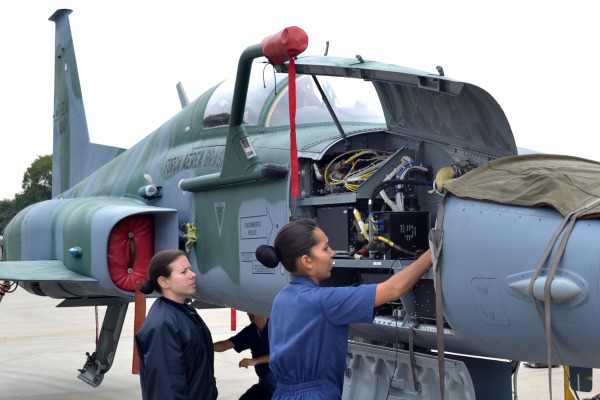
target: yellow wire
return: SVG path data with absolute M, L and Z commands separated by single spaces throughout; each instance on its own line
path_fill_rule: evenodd
M 372 150 L 359 150 L 357 151 L 343 153 L 334 158 L 326 167 L 324 175 L 325 184 L 329 186 L 335 186 L 343 184 L 345 188 L 351 191 L 356 192 L 361 183 L 368 179 L 375 171 L 370 171 L 365 173 L 361 173 L 361 170 L 355 170 L 359 162 L 370 162 L 370 164 L 362 170 L 371 168 L 379 162 L 381 161 L 381 157 L 392 153 L 388 152 L 384 152 Z M 352 155 L 343 161 L 344 164 L 352 163 L 349 171 L 343 180 L 337 180 L 332 178 L 333 172 L 327 173 L 330 167 L 340 159 L 348 155 L 348 153 Z M 358 157 L 369 154 L 375 157 L 361 160 L 358 160 Z M 359 183 L 348 183 L 349 178 L 356 178 Z M 359 174 L 356 176 L 352 176 L 355 174 Z

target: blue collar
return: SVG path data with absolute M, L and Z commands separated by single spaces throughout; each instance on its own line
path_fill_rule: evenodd
M 308 277 L 300 276 L 292 274 L 290 274 L 291 278 L 290 283 L 298 284 L 302 284 L 314 287 L 317 287 L 318 285 Z

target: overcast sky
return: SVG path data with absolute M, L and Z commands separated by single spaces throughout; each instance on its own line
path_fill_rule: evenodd
M 52 154 L 54 23 L 47 20 L 57 8 L 73 9 L 70 19 L 91 140 L 98 143 L 128 148 L 160 125 L 181 109 L 175 84 L 182 83 L 191 101 L 210 87 L 233 74 L 242 50 L 287 26 L 297 25 L 308 33 L 309 46 L 305 54 L 323 54 L 329 40 L 329 55 L 353 57 L 358 53 L 365 59 L 391 63 L 435 73 L 437 64 L 443 66 L 446 76 L 474 84 L 489 92 L 503 108 L 511 125 L 518 146 L 545 152 L 565 154 L 600 160 L 600 152 L 597 145 L 600 83 L 597 56 L 600 39 L 600 3 L 592 1 L 440 1 L 382 1 L 354 2 L 306 0 L 302 2 L 221 0 L 122 1 L 87 1 L 21 0 L 4 4 L 0 35 L 3 39 L 0 56 L 0 112 L 2 135 L 0 146 L 0 199 L 12 199 L 21 189 L 21 180 L 26 169 L 39 155 Z

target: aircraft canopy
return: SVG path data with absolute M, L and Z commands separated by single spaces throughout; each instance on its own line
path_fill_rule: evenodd
M 405 134 L 418 139 L 451 145 L 504 157 L 517 154 L 516 144 L 508 121 L 501 107 L 489 93 L 476 86 L 462 82 L 454 81 L 443 76 L 394 65 L 363 60 L 358 55 L 356 59 L 340 58 L 325 56 L 300 57 L 296 62 L 296 73 L 301 74 L 316 74 L 318 78 L 322 75 L 361 79 L 370 83 L 375 87 L 381 103 L 388 128 L 400 134 Z

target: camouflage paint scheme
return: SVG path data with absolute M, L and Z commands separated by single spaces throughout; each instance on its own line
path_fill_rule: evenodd
M 0 279 L 16 281 L 32 294 L 64 299 L 63 306 L 106 305 L 107 313 L 96 352 L 88 358 L 79 378 L 96 387 L 112 363 L 128 303 L 135 300 L 135 292 L 115 285 L 107 249 L 118 223 L 137 216 L 152 216 L 153 228 L 150 242 L 136 243 L 132 237 L 121 261 L 143 275 L 147 265 L 134 259 L 131 246 L 151 246 L 154 253 L 167 248 L 186 249 L 197 277 L 196 307 L 229 307 L 268 316 L 273 298 L 288 281 L 282 266 L 270 270 L 257 261 L 254 252 L 260 244 L 272 244 L 279 227 L 300 216 L 316 218 L 331 240 L 341 241 L 331 278 L 323 285 L 339 286 L 381 281 L 402 268 L 411 257 L 392 256 L 390 250 L 378 246 L 359 258 L 351 248 L 360 240 L 359 223 L 352 216 L 353 208 L 366 217 L 375 201 L 388 230 L 409 229 L 396 237 L 415 236 L 426 239 L 410 253 L 425 249 L 442 197 L 431 191 L 432 186 L 406 184 L 408 208 L 388 213 L 378 193 L 388 174 L 408 160 L 421 160 L 427 185 L 433 180 L 431 174 L 467 160 L 477 166 L 498 158 L 519 154 L 510 127 L 501 107 L 483 88 L 446 78 L 440 68 L 436 74 L 355 58 L 301 55 L 295 60 L 298 90 L 297 129 L 300 197 L 290 198 L 290 120 L 278 115 L 287 100 L 289 62 L 274 66 L 277 75 L 264 72 L 265 60 L 261 45 L 249 46 L 241 55 L 236 79 L 225 81 L 190 102 L 180 93 L 182 110 L 128 150 L 90 143 L 69 20 L 70 10 L 59 10 L 50 18 L 56 25 L 53 179 L 53 199 L 24 208 L 10 223 L 4 233 L 4 261 L 0 265 Z M 487 389 L 488 398 L 503 398 L 510 389 L 511 363 L 491 360 L 478 362 L 457 357 L 445 359 L 443 370 L 428 350 L 436 347 L 441 333 L 448 351 L 509 360 L 546 361 L 545 332 L 533 315 L 531 299 L 510 295 L 505 279 L 526 274 L 522 255 L 529 244 L 519 251 L 505 251 L 487 266 L 465 264 L 465 274 L 445 272 L 443 282 L 455 298 L 444 298 L 444 313 L 455 317 L 438 333 L 433 307 L 435 296 L 433 272 L 426 274 L 413 292 L 403 296 L 393 310 L 381 308 L 373 324 L 353 326 L 344 399 L 386 398 L 391 394 L 418 399 L 440 398 L 439 374 L 444 374 L 448 397 L 469 399 Z M 486 246 L 483 232 L 464 244 L 461 234 L 469 221 L 480 227 L 506 226 L 505 216 L 514 212 L 532 220 L 543 219 L 545 238 L 560 219 L 554 214 L 523 208 L 494 208 L 478 201 L 474 204 L 452 200 L 448 211 L 454 234 L 446 255 L 463 254 Z M 371 151 L 382 161 L 356 184 L 337 187 L 327 180 L 329 169 L 341 155 L 358 156 Z M 568 337 L 562 354 L 570 363 L 585 367 L 600 367 L 599 352 L 585 352 L 596 339 L 591 335 Z M 346 114 L 343 96 L 335 97 L 335 80 L 367 85 L 381 104 L 377 113 L 358 100 Z M 321 95 L 301 105 L 300 90 L 310 88 Z M 410 221 L 389 225 L 396 218 L 409 218 L 425 216 L 425 228 Z M 494 379 L 472 379 L 473 368 L 488 371 Z M 579 272 L 590 282 L 599 282 L 598 271 Z M 573 312 L 554 305 L 565 322 Z M 384 366 L 375 375 L 368 367 L 374 360 Z M 571 352 L 567 347 L 578 340 L 586 345 Z M 532 324 L 511 325 L 510 321 L 531 320 Z M 524 237 L 536 237 L 536 231 L 522 230 Z M 340 118 L 336 120 L 329 111 L 333 107 Z

